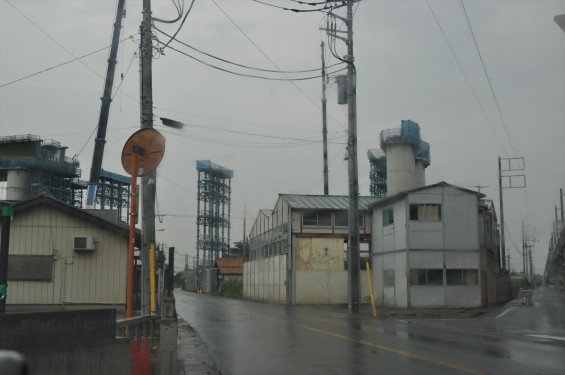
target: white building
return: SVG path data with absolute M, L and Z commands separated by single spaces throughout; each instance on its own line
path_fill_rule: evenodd
M 349 200 L 346 196 L 294 195 L 280 194 L 273 210 L 260 210 L 249 235 L 250 261 L 244 264 L 244 277 L 243 292 L 245 298 L 292 304 L 336 304 L 347 303 L 347 258 L 346 253 L 348 233 L 348 212 Z M 361 302 L 370 301 L 365 263 L 370 260 L 371 224 L 371 216 L 368 206 L 382 198 L 370 197 L 359 197 L 360 221 L 359 219 L 361 270 L 360 274 Z
M 498 246 L 493 245 L 497 238 L 496 219 L 492 205 L 487 207 L 480 199 L 483 194 L 441 182 L 401 192 L 378 202 L 372 206 L 373 227 L 372 234 L 375 299 L 377 303 L 405 307 L 474 307 L 499 302 L 507 298 L 507 291 L 500 287 L 500 283 L 508 276 L 501 274 L 498 263 Z M 488 234 L 485 218 L 488 218 Z M 486 210 L 492 214 L 485 215 Z

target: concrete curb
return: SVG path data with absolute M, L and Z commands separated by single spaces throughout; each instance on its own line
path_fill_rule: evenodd
M 202 340 L 197 332 L 185 321 L 179 318 L 178 321 L 178 333 L 179 337 L 178 348 L 178 366 L 180 375 L 186 375 L 190 374 L 201 375 L 220 375 L 221 373 L 218 369 L 206 345 Z

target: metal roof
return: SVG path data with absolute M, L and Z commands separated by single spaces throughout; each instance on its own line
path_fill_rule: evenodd
M 345 210 L 349 208 L 349 196 L 313 195 L 281 194 L 280 193 L 280 198 L 292 208 L 295 209 L 317 209 L 340 210 Z M 383 199 L 379 197 L 361 196 L 358 198 L 359 210 L 366 210 L 371 205 Z

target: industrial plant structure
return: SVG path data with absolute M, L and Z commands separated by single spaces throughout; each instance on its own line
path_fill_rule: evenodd
M 375 149 L 368 150 L 368 157 L 371 165 L 370 174 L 370 195 L 378 197 L 384 197 L 419 186 L 425 186 L 425 170 L 430 164 L 430 145 L 420 138 L 420 127 L 416 122 L 409 120 L 401 120 L 401 127 L 384 130 L 380 133 L 380 142 L 381 150 Z
M 226 253 L 229 249 L 230 243 L 230 233 L 231 223 L 230 219 L 231 203 L 231 180 L 234 174 L 232 170 L 223 167 L 206 160 L 200 160 L 195 163 L 198 174 L 197 191 L 197 236 L 196 245 L 197 277 L 200 281 L 203 268 L 212 267 L 215 259 Z
M 82 207 L 83 190 L 86 189 L 86 182 L 80 180 L 81 171 L 78 160 L 69 158 L 65 155 L 67 147 L 63 146 L 58 142 L 53 140 L 42 140 L 38 135 L 21 135 L 0 137 L 0 181 L 6 182 L 6 201 L 23 201 L 47 192 L 57 199 L 76 207 Z
M 6 193 L 5 200 L 12 202 L 24 201 L 41 195 L 48 194 L 56 199 L 78 208 L 83 208 L 83 194 L 87 187 L 87 182 L 80 179 L 81 175 L 80 163 L 76 158 L 70 158 L 65 155 L 67 147 L 54 140 L 43 140 L 40 136 L 27 134 L 0 137 L 0 182 L 6 182 Z M 93 213 L 104 212 L 106 217 L 110 218 L 109 212 L 111 212 L 112 220 L 127 223 L 130 200 L 130 192 L 131 178 L 102 170 L 98 185 L 98 202 L 101 210 L 94 210 Z

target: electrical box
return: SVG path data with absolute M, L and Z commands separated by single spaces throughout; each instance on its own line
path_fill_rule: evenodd
M 337 96 L 338 104 L 343 105 L 341 104 L 346 104 L 348 103 L 347 94 L 347 76 L 345 75 L 338 75 L 337 77 L 336 75 L 337 89 Z
M 74 238 L 73 245 L 73 249 L 76 251 L 91 251 L 95 250 L 95 244 L 94 237 L 90 236 L 75 236 Z

